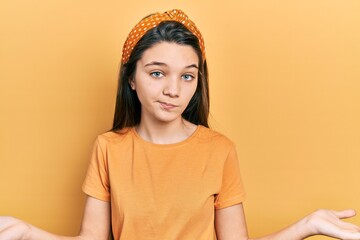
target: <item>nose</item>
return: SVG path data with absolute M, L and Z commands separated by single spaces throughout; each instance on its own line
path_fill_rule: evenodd
M 180 91 L 180 82 L 178 78 L 174 76 L 175 77 L 170 77 L 166 78 L 164 87 L 163 92 L 163 94 L 172 98 L 174 98 L 179 97 Z

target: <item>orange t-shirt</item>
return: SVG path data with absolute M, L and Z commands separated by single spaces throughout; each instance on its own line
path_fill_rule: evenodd
M 156 144 L 143 140 L 136 132 L 134 128 L 130 128 L 122 133 L 108 132 L 97 137 L 87 175 L 82 190 L 87 194 L 98 199 L 111 202 L 111 212 L 113 233 L 116 240 L 129 240 L 160 239 L 173 240 L 177 239 L 202 240 L 215 240 L 214 221 L 214 210 L 227 207 L 242 202 L 245 196 L 240 174 L 236 152 L 234 144 L 221 134 L 202 126 L 198 126 L 195 132 L 187 139 L 181 142 L 173 144 Z

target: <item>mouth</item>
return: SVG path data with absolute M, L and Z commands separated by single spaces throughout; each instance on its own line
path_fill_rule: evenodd
M 179 106 L 177 105 L 176 105 L 166 102 L 158 101 L 161 107 L 166 110 L 170 110 L 175 108 Z

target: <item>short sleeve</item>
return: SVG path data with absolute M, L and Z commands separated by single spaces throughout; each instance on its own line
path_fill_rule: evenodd
M 84 192 L 88 195 L 101 200 L 106 201 L 110 201 L 110 184 L 108 170 L 108 164 L 106 156 L 104 152 L 104 146 L 101 146 L 99 136 L 95 142 L 93 148 L 89 166 L 82 188 Z
M 227 207 L 243 202 L 245 199 L 245 193 L 241 177 L 238 158 L 236 153 L 235 146 L 233 146 L 228 155 L 226 160 L 224 164 L 223 172 L 222 181 L 220 192 L 216 195 L 215 202 L 215 209 L 219 209 Z

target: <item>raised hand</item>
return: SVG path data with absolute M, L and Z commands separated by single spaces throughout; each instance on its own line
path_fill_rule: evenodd
M 25 239 L 26 236 L 30 230 L 30 226 L 24 222 L 18 219 L 11 217 L 0 217 L 0 240 L 18 240 Z
M 360 227 L 350 223 L 340 220 L 352 217 L 356 215 L 355 211 L 350 209 L 342 211 L 338 211 L 321 209 L 313 213 L 306 218 L 308 226 L 310 227 L 311 235 L 324 235 L 340 239 L 347 240 L 360 240 Z

